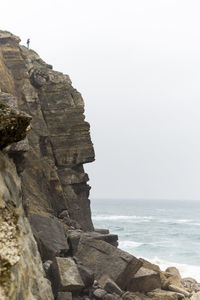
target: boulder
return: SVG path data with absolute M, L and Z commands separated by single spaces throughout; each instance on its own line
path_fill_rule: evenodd
M 96 289 L 93 293 L 93 294 L 95 297 L 95 298 L 99 299 L 103 299 L 106 294 L 107 294 L 105 290 L 100 288 Z
M 120 300 L 121 299 L 119 295 L 115 294 L 116 293 L 112 294 L 109 293 L 107 294 L 103 297 L 103 300 Z
M 54 285 L 53 287 L 54 291 L 71 292 L 74 294 L 72 295 L 77 295 L 83 290 L 84 286 L 84 284 L 79 273 L 77 266 L 72 258 L 69 257 L 67 258 L 56 257 L 52 265 L 51 269 L 51 273 L 52 281 Z
M 55 219 L 47 216 L 42 216 L 38 214 L 30 214 L 29 217 L 30 222 L 33 229 L 33 232 L 38 244 L 38 245 L 43 261 L 49 260 L 53 260 L 55 256 L 59 256 L 66 255 L 69 249 L 69 244 L 68 246 L 67 238 L 65 234 L 63 226 Z
M 172 284 L 171 283 L 168 287 L 169 290 L 172 291 L 183 294 L 185 297 L 190 297 L 191 294 L 187 291 L 184 289 Z
M 191 300 L 200 300 L 200 292 L 196 292 L 198 293 L 194 293 L 190 299 Z
M 183 278 L 181 281 L 182 284 L 184 288 L 186 288 L 190 290 L 191 291 L 199 292 L 200 290 L 200 284 L 198 283 L 197 282 L 195 279 L 191 278 L 187 277 L 189 278 Z
M 79 243 L 78 249 L 76 253 L 76 256 L 84 266 L 86 266 L 91 269 L 94 273 L 96 280 L 100 279 L 102 275 L 108 275 L 112 279 L 123 289 L 125 282 L 124 278 L 132 278 L 142 265 L 142 263 L 136 258 L 128 253 L 117 248 L 109 244 L 104 241 L 100 240 L 82 238 Z
M 101 234 L 109 234 L 109 230 L 107 229 L 95 228 L 94 231 Z
M 122 299 L 125 300 L 150 300 L 153 299 L 146 296 L 143 294 L 137 292 L 135 293 L 127 291 L 127 292 L 122 295 Z
M 116 283 L 110 278 L 106 275 L 104 275 L 99 279 L 99 283 L 104 290 L 108 293 L 112 294 L 114 293 L 118 295 L 121 295 L 122 293 L 122 291 Z
M 78 264 L 77 266 L 81 277 L 86 288 L 91 287 L 93 285 L 94 281 L 94 273 L 88 268 L 82 265 Z
M 150 262 L 142 258 L 139 258 L 139 259 L 143 264 L 143 266 L 144 268 L 152 270 L 156 272 L 161 272 L 160 267 L 158 265 L 154 264 L 153 264 Z
M 30 124 L 32 117 L 25 113 L 21 112 L 14 108 L 12 108 L 0 101 L 0 150 L 11 144 L 22 140 L 25 138 L 29 130 L 31 129 Z M 10 95 L 11 94 L 7 94 L 9 99 Z M 1 101 L 1 92 L 0 94 L 0 99 Z
M 70 292 L 58 292 L 56 300 L 72 300 L 72 293 Z
M 172 275 L 169 273 L 164 272 L 160 272 L 161 284 L 162 288 L 167 290 L 170 284 L 177 286 L 181 288 L 183 287 L 181 283 L 181 280 L 179 276 L 177 275 Z
M 166 272 L 172 274 L 170 275 L 175 275 L 179 277 L 181 280 L 181 276 L 179 270 L 175 267 L 169 267 L 164 271 Z
M 152 291 L 147 293 L 147 295 L 155 300 L 176 300 L 183 299 L 184 297 L 184 295 L 181 295 L 177 293 L 169 291 L 167 291 L 159 289 L 156 289 Z
M 68 240 L 70 247 L 70 249 L 73 255 L 75 255 L 76 252 L 78 247 L 79 241 L 83 233 L 81 230 L 69 230 L 68 233 Z
M 161 284 L 160 275 L 159 273 L 152 270 L 147 269 L 143 267 L 142 266 L 132 278 L 127 278 L 129 279 L 124 281 L 127 281 L 125 290 L 130 290 L 128 291 L 134 292 L 138 291 L 145 292 L 150 291 L 157 288 L 161 288 Z

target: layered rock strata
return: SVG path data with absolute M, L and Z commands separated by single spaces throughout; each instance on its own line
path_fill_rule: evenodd
M 38 300 L 42 299 L 71 300 L 147 300 L 152 299 L 156 300 L 199 299 L 200 285 L 192 278 L 181 279 L 178 269 L 169 268 L 164 272 L 157 266 L 143 259 L 138 259 L 132 255 L 118 248 L 118 237 L 105 229 L 94 229 L 91 219 L 89 195 L 88 177 L 83 168 L 83 164 L 94 160 L 94 152 L 89 133 L 89 125 L 84 119 L 84 104 L 81 95 L 72 86 L 68 76 L 52 70 L 52 66 L 47 64 L 33 51 L 19 45 L 19 38 L 7 32 L 0 31 L 0 212 L 0 300 Z

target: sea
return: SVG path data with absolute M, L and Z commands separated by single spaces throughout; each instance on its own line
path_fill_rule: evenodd
M 119 248 L 132 254 L 138 258 L 142 257 L 153 263 L 158 264 L 163 271 L 170 266 L 174 266 L 178 268 L 182 277 L 191 277 L 200 282 L 200 201 L 147 200 L 105 199 L 91 199 L 92 218 L 95 228 L 107 228 L 112 233 L 119 235 Z

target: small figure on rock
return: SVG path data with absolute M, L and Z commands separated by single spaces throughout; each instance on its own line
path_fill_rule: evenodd
M 29 37 L 27 40 L 27 47 L 29 50 L 30 41 Z

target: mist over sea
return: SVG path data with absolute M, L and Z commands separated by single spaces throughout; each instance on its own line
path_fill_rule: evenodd
M 95 199 L 91 201 L 93 223 L 96 228 L 108 228 L 111 232 L 119 235 L 119 248 L 127 251 L 137 257 L 142 257 L 147 259 L 153 263 L 158 264 L 163 271 L 169 266 L 176 266 L 183 277 L 193 277 L 200 283 L 200 201 L 183 201 L 161 200 L 126 200 L 124 199 L 108 200 Z

